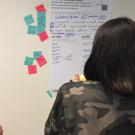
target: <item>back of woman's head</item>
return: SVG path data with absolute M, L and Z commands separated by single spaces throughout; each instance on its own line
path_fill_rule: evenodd
M 122 18 L 118 18 L 108 21 L 101 26 L 100 27 L 97 31 L 94 39 L 93 46 L 91 54 L 86 63 L 84 69 L 84 74 L 86 78 L 86 79 L 91 80 L 100 81 L 106 89 L 107 89 L 119 92 L 125 94 L 129 95 L 131 94 L 135 94 L 135 22 L 128 18 L 124 17 Z

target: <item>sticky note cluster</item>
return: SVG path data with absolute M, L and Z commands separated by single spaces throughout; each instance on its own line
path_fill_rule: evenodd
M 35 22 L 33 17 L 32 15 L 28 15 L 24 17 L 25 24 L 27 25 L 27 34 L 37 35 L 39 38 L 41 42 L 46 41 L 48 39 L 48 35 L 45 29 L 46 27 L 46 11 L 47 11 L 43 4 L 41 4 L 35 7 L 37 14 L 37 24 L 36 26 L 32 24 Z
M 40 67 L 44 66 L 47 62 L 47 61 L 43 55 L 41 51 L 34 51 L 33 53 L 33 57 L 30 57 L 26 56 L 24 62 L 24 66 L 25 64 L 28 68 L 28 74 L 36 74 L 37 72 L 37 65 L 32 63 L 36 62 L 37 63 L 39 67 Z

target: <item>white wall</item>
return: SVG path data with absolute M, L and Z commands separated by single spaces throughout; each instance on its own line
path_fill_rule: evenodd
M 32 13 L 33 16 L 36 17 L 36 13 L 34 7 L 41 3 L 48 3 L 43 0 L 14 0 L 8 1 L 4 0 L 0 0 L 0 64 L 1 62 L 0 69 L 0 104 L 1 102 L 0 109 L 0 122 L 3 126 L 5 133 L 4 135 L 43 135 L 44 124 L 54 100 L 50 98 L 46 93 L 46 91 L 49 87 L 48 81 L 49 79 L 49 63 L 43 67 L 38 69 L 38 73 L 35 75 L 28 75 L 26 66 L 23 65 L 25 56 L 32 56 L 32 52 L 37 50 L 41 50 L 49 62 L 49 51 L 51 43 L 50 38 L 47 42 L 41 43 L 36 36 L 28 35 L 26 31 L 27 31 L 26 26 L 22 18 L 27 15 Z M 124 16 L 128 16 L 135 19 L 135 10 L 134 8 L 135 4 L 135 0 L 114 0 L 113 17 Z M 50 19 L 49 2 L 46 6 L 48 11 L 47 15 L 48 23 Z M 46 25 L 49 27 L 49 24 Z
M 39 50 L 42 51 L 47 60 L 49 59 L 49 50 L 50 40 L 46 41 L 48 42 L 41 43 L 37 36 L 29 35 L 27 33 L 27 28 L 24 22 L 23 17 L 27 15 L 32 14 L 36 18 L 36 13 L 35 6 L 41 4 L 42 2 L 47 3 L 43 0 L 0 0 L 0 123 L 4 129 L 4 135 L 43 135 L 43 131 L 45 120 L 51 107 L 52 101 L 45 92 L 48 88 L 49 70 L 49 63 L 42 67 L 43 68 L 38 68 L 38 73 L 34 75 L 27 75 L 27 68 L 24 64 L 24 60 L 25 56 L 32 56 L 33 51 Z M 47 14 L 47 23 L 50 18 L 49 14 Z M 45 6 L 48 7 L 48 5 Z M 49 8 L 46 9 L 49 10 Z M 46 25 L 49 26 L 49 24 Z
M 135 0 L 114 0 L 113 4 L 114 2 L 113 11 L 113 17 L 126 16 L 127 16 L 135 20 Z

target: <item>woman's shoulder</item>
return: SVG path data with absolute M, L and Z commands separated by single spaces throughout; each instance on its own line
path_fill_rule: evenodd
M 63 96 L 65 98 L 71 100 L 77 100 L 79 102 L 98 102 L 112 104 L 112 99 L 113 99 L 111 94 L 106 91 L 103 87 L 100 82 L 94 81 L 81 81 L 79 82 L 70 82 L 66 83 L 60 87 L 60 92 Z
M 100 87 L 101 89 L 102 85 L 99 83 L 101 82 L 93 81 L 81 81 L 75 82 L 71 81 L 69 82 L 68 82 L 64 84 L 60 87 L 60 91 L 62 89 L 63 90 L 67 90 L 67 88 L 78 87 L 83 87 L 87 88 L 87 87 L 91 88 L 95 88 Z
M 113 129 L 110 134 L 114 131 L 118 129 L 118 126 L 122 127 L 124 124 L 124 130 L 129 123 L 130 120 L 131 125 L 133 125 L 132 120 L 134 120 L 135 113 L 135 109 L 134 105 L 135 101 L 135 98 L 130 98 L 118 95 L 108 91 L 104 89 L 100 82 L 96 82 L 86 81 L 84 82 L 70 82 L 63 85 L 61 87 L 59 91 L 60 92 L 62 96 L 61 101 L 63 109 L 65 121 L 65 124 L 70 133 L 73 129 L 73 131 L 77 131 L 77 135 L 80 131 L 82 134 L 86 134 L 88 135 L 91 131 L 94 135 L 101 132 L 101 134 L 112 129 L 113 127 Z M 97 126 L 93 126 L 93 124 L 95 125 Z M 109 134 L 108 132 L 105 134 Z M 133 129 L 135 129 L 134 126 Z M 124 123 L 126 122 L 127 124 Z M 130 133 L 130 128 L 129 131 Z

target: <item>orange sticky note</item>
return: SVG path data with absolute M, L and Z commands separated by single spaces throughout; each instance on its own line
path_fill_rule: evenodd
M 46 12 L 46 10 L 43 4 L 41 4 L 35 7 L 38 13 L 39 12 Z
M 38 35 L 40 39 L 41 43 L 42 42 L 48 39 L 48 33 L 47 35 L 46 31 L 39 33 Z
M 40 67 L 46 64 L 47 62 L 43 55 L 42 55 L 36 59 L 36 61 Z
M 29 65 L 28 68 L 28 74 L 36 74 L 37 73 L 37 69 L 36 65 Z

